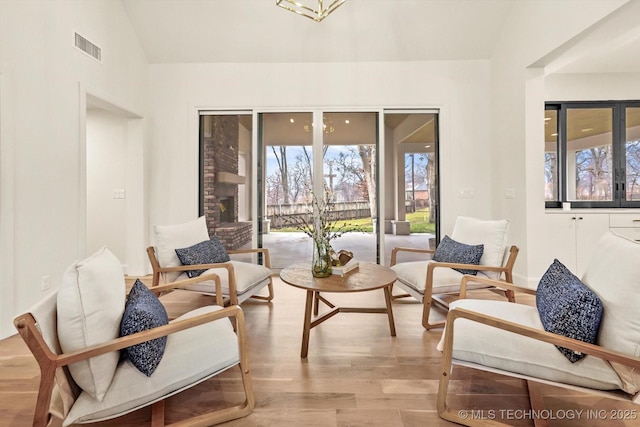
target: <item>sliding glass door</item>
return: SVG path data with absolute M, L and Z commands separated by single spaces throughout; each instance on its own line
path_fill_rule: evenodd
M 296 113 L 259 113 L 259 128 L 260 150 L 262 158 L 259 168 L 262 181 L 261 196 L 258 200 L 262 217 L 262 229 L 259 238 L 261 246 L 270 250 L 271 264 L 273 268 L 279 269 L 291 264 L 293 260 L 311 260 L 312 248 L 310 238 L 303 232 L 290 225 L 291 221 L 300 216 L 309 221 L 313 187 L 313 162 L 314 154 L 313 145 L 312 112 L 298 112 Z
M 205 216 L 210 237 L 216 235 L 227 249 L 238 249 L 252 246 L 254 209 L 252 198 L 253 189 L 252 146 L 252 112 L 200 112 L 200 131 L 199 169 L 200 197 L 199 214 Z
M 439 208 L 439 161 L 438 111 L 385 110 L 384 117 L 386 152 L 394 154 L 385 158 L 386 167 L 385 218 L 385 262 L 389 264 L 391 248 L 396 246 L 424 248 L 434 248 L 438 240 Z M 424 255 L 404 254 L 402 261 L 424 259 Z
M 333 249 L 350 251 L 358 260 L 374 262 L 378 261 L 377 241 L 375 232 L 378 217 L 377 192 L 377 112 L 324 112 L 315 111 L 290 113 L 260 113 L 258 122 L 260 127 L 259 136 L 263 161 L 260 170 L 262 181 L 262 195 L 259 199 L 263 218 L 260 239 L 262 247 L 269 248 L 273 268 L 282 268 L 296 261 L 310 262 L 312 255 L 312 241 L 304 232 L 290 225 L 296 217 L 310 222 L 313 210 L 313 197 L 325 199 L 330 205 L 330 209 L 340 224 L 347 224 L 348 231 L 331 242 Z
M 437 241 L 439 212 L 438 193 L 438 111 L 398 110 L 360 111 L 315 110 L 287 112 L 224 111 L 200 113 L 200 214 L 206 216 L 210 235 L 217 235 L 228 249 L 263 247 L 270 249 L 272 267 L 278 270 L 296 261 L 310 262 L 312 257 L 312 242 L 306 234 L 290 224 L 291 217 L 311 221 L 314 195 L 325 198 L 330 203 L 331 215 L 347 226 L 348 232 L 331 241 L 333 249 L 350 251 L 359 260 L 389 265 L 392 247 L 399 246 L 424 248 L 433 247 Z
M 340 219 L 339 224 L 345 226 L 349 231 L 331 243 L 334 250 L 345 250 L 353 253 L 354 258 L 359 260 L 378 263 L 379 259 L 379 244 L 376 231 L 378 227 L 379 210 L 377 178 L 378 174 L 378 112 L 323 112 L 322 147 L 323 152 L 322 163 L 323 180 L 322 185 L 333 207 L 334 211 Z

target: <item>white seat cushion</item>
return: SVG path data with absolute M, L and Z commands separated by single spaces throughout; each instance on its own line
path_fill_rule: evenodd
M 391 267 L 397 274 L 397 280 L 406 285 L 414 289 L 424 296 L 424 291 L 426 280 L 428 264 L 435 261 L 428 260 L 426 261 L 421 261 L 405 262 L 397 264 Z M 432 294 L 435 294 L 459 291 L 461 279 L 463 274 L 450 268 L 439 267 L 434 269 L 433 286 Z M 487 286 L 477 283 L 469 283 L 468 289 L 476 289 Z
M 155 249 L 158 262 L 162 268 L 170 267 L 183 266 L 174 249 L 186 248 L 209 239 L 205 217 L 201 216 L 195 220 L 186 223 L 162 226 L 158 225 L 154 226 L 155 242 Z M 180 276 L 181 272 L 164 273 L 164 279 L 166 283 L 174 282 Z
M 557 382 L 604 390 L 621 389 L 622 382 L 609 363 L 593 356 L 588 356 L 575 363 L 571 363 L 554 345 L 476 322 L 465 319 L 457 319 L 454 326 L 453 358 L 503 370 Z M 450 304 L 450 311 L 461 308 L 493 316 L 522 325 L 544 330 L 536 307 L 502 301 L 465 299 L 456 301 Z M 443 339 L 438 346 L 439 351 L 443 349 Z
M 119 336 L 120 324 L 125 304 L 126 292 L 123 269 L 119 261 L 105 246 L 90 257 L 74 263 L 65 272 L 57 296 L 57 329 L 60 346 L 65 354 L 93 345 L 109 341 Z M 69 365 L 69 370 L 75 382 L 88 394 L 99 400 L 103 398 L 113 378 L 119 358 L 119 352 L 113 352 Z
M 609 232 L 604 235 L 597 244 L 582 280 L 590 289 L 596 293 L 602 302 L 604 309 L 598 336 L 598 345 L 636 357 L 640 355 L 640 243 Z M 614 369 L 618 372 L 624 383 L 623 389 L 630 394 L 640 391 L 640 372 L 612 362 Z
M 199 383 L 239 363 L 237 337 L 228 318 L 216 321 L 185 330 L 168 336 L 166 348 L 163 358 L 151 377 L 147 377 L 127 361 L 121 362 L 118 366 L 111 385 L 101 403 L 85 392 L 81 393 L 64 422 L 64 426 L 80 422 L 94 422 L 122 415 L 181 391 L 189 386 Z M 175 321 L 222 309 L 217 306 L 206 306 L 190 312 L 180 317 Z
M 253 289 L 269 279 L 272 273 L 270 269 L 264 266 L 247 262 L 235 261 L 233 260 L 229 262 L 233 265 L 236 280 L 237 294 L 241 295 Z M 215 268 L 207 270 L 204 274 L 213 273 L 218 274 L 221 280 L 223 295 L 229 296 L 229 285 L 228 270 L 225 268 Z M 205 293 L 215 293 L 215 285 L 212 279 L 186 287 L 187 289 Z M 180 280 L 188 278 L 185 272 L 179 278 Z
M 509 220 L 505 219 L 499 220 L 482 220 L 458 215 L 451 238 L 455 241 L 469 245 L 473 245 L 484 244 L 484 249 L 483 254 L 480 260 L 480 265 L 493 266 L 502 266 L 504 260 L 509 224 Z M 496 272 L 485 272 L 481 274 L 494 279 L 498 279 L 500 274 Z

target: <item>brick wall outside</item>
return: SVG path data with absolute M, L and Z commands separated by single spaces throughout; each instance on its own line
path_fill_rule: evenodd
M 235 249 L 251 241 L 251 223 L 238 223 L 238 186 L 234 184 L 216 182 L 216 173 L 221 172 L 238 173 L 238 159 L 239 121 L 237 116 L 220 116 L 207 116 L 202 119 L 206 121 L 203 140 L 204 148 L 204 212 L 207 222 L 209 234 L 218 236 L 227 249 Z M 220 216 L 220 199 L 229 197 L 233 198 L 233 223 L 221 223 Z

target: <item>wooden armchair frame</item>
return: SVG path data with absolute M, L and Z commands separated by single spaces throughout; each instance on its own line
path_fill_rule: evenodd
M 454 295 L 459 293 L 433 294 L 433 277 L 435 268 L 454 268 L 490 272 L 496 272 L 505 275 L 505 281 L 492 280 L 488 286 L 497 291 L 503 292 L 508 300 L 512 302 L 514 301 L 513 291 L 502 284 L 513 284 L 513 267 L 520 249 L 516 246 L 511 246 L 509 250 L 509 254 L 506 261 L 503 266 L 491 266 L 467 264 L 439 262 L 434 261 L 428 264 L 424 290 L 423 294 L 416 292 L 394 295 L 393 299 L 403 298 L 412 296 L 423 303 L 422 325 L 426 330 L 444 326 L 446 321 L 429 323 L 429 317 L 431 308 L 434 302 L 448 311 L 449 303 L 443 299 L 440 295 Z M 392 248 L 391 261 L 391 266 L 396 265 L 398 252 L 404 252 L 434 254 L 435 250 L 400 247 Z M 464 295 L 460 291 L 460 298 L 466 297 L 466 281 Z M 485 283 L 482 279 L 476 282 Z M 468 276 L 472 278 L 476 278 L 476 276 Z
M 192 270 L 196 270 L 216 268 L 224 268 L 228 270 L 229 286 L 229 297 L 227 303 L 230 305 L 237 305 L 241 302 L 238 297 L 236 277 L 233 264 L 229 262 L 210 264 L 186 265 L 171 267 L 161 267 L 159 263 L 153 246 L 147 247 L 147 254 L 153 270 L 152 284 L 152 288 L 155 292 L 160 283 L 161 274 L 169 272 L 184 272 Z M 227 250 L 228 255 L 239 254 L 251 254 L 249 253 L 261 254 L 264 258 L 264 266 L 270 269 L 271 267 L 269 251 L 267 248 L 255 248 L 253 249 Z M 270 276 L 268 286 L 268 296 L 252 294 L 248 297 L 269 302 L 274 298 L 273 280 Z M 198 279 L 190 283 L 198 283 L 204 281 L 200 275 Z
M 229 318 L 232 322 L 237 335 L 240 359 L 239 366 L 241 374 L 245 399 L 243 403 L 196 416 L 169 426 L 208 426 L 243 417 L 251 413 L 255 404 L 248 358 L 244 314 L 240 306 L 234 305 L 217 311 L 203 314 L 144 331 L 72 352 L 58 355 L 49 347 L 40 331 L 33 315 L 29 312 L 19 316 L 14 320 L 14 325 L 34 356 L 40 368 L 41 376 L 33 422 L 33 427 L 42 427 L 50 425 L 61 425 L 62 420 L 52 419 L 49 410 L 57 369 L 81 361 L 174 333 L 220 319 Z M 151 427 L 164 426 L 164 399 L 152 404 Z M 203 279 L 199 278 L 180 281 L 155 287 L 153 292 L 163 292 L 181 288 Z M 210 273 L 205 279 L 215 281 L 217 290 L 222 291 L 219 276 Z M 217 298 L 220 306 L 223 300 Z
M 629 395 L 621 391 L 606 391 L 598 390 L 545 380 L 464 361 L 454 361 L 453 356 L 453 341 L 455 320 L 462 318 L 556 345 L 574 350 L 612 362 L 619 363 L 640 370 L 640 358 L 630 356 L 602 347 L 541 330 L 522 325 L 495 317 L 460 308 L 448 312 L 444 334 L 444 344 L 437 402 L 438 413 L 441 418 L 460 424 L 473 427 L 478 426 L 506 426 L 510 425 L 493 420 L 465 418 L 460 415 L 462 411 L 452 410 L 447 405 L 447 393 L 453 365 L 459 365 L 518 378 L 525 379 L 527 383 L 532 410 L 539 411 L 544 409 L 543 400 L 537 388 L 537 383 L 543 383 L 597 395 L 608 398 L 640 404 L 640 393 Z M 467 275 L 463 277 L 461 285 L 461 296 L 466 292 L 467 281 L 478 281 L 515 292 L 522 292 L 532 295 L 537 294 L 534 290 L 490 279 Z M 548 425 L 547 420 L 537 419 L 533 421 L 537 427 Z

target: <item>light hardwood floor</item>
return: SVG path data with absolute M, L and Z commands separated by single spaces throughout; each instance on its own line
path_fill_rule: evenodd
M 440 366 L 440 353 L 435 349 L 442 330 L 425 331 L 420 324 L 421 306 L 415 302 L 397 301 L 393 304 L 397 335 L 391 338 L 386 315 L 341 313 L 311 331 L 309 357 L 300 360 L 300 351 L 305 292 L 275 279 L 275 300 L 271 303 L 247 301 L 243 306 L 246 316 L 256 407 L 251 416 L 224 424 L 236 427 L 263 426 L 374 426 L 397 427 L 453 426 L 438 417 L 435 406 Z M 450 407 L 468 410 L 493 410 L 496 416 L 513 425 L 533 425 L 528 418 L 529 404 L 525 385 L 522 381 L 468 369 L 455 368 L 450 390 L 455 395 L 450 398 Z M 20 338 L 13 336 L 0 342 L 0 426 L 30 426 L 39 380 L 37 365 Z M 633 405 L 614 402 L 548 386 L 541 386 L 545 403 L 555 417 L 563 411 L 584 411 L 581 417 L 550 420 L 549 426 L 639 426 L 639 420 L 613 420 L 611 411 L 617 409 L 638 410 Z M 186 413 L 195 413 L 220 401 L 240 401 L 239 373 L 236 368 L 167 400 L 168 422 L 179 420 Z M 165 298 L 170 316 L 179 314 L 199 305 L 210 303 L 214 299 L 186 292 L 177 292 Z M 385 303 L 381 290 L 362 294 L 326 295 L 336 302 L 381 306 Z M 141 426 L 150 420 L 150 410 L 144 409 L 112 421 L 95 424 L 102 426 Z M 492 293 L 481 291 L 476 296 L 499 298 Z M 588 410 L 600 411 L 589 418 L 585 415 Z

